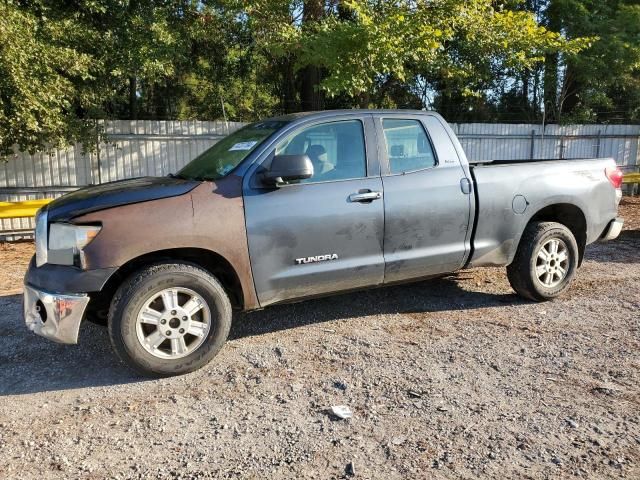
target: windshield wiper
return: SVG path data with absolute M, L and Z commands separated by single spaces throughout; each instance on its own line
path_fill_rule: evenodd
M 181 174 L 177 174 L 169 173 L 167 176 L 170 178 L 180 179 L 189 180 L 190 178 L 186 176 Z

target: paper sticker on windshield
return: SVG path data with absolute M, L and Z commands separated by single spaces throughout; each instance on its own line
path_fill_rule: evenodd
M 249 150 L 255 146 L 258 142 L 256 141 L 247 141 L 243 142 L 240 142 L 233 145 L 229 150 L 230 151 L 244 151 Z
M 217 170 L 217 173 L 222 176 L 223 176 L 227 175 L 230 171 L 234 169 L 236 167 L 233 165 L 227 165 L 223 167 L 222 167 Z

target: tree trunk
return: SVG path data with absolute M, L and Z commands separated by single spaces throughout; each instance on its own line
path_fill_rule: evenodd
M 319 88 L 321 80 L 321 69 L 316 65 L 307 65 L 300 71 L 300 94 L 301 106 L 303 111 L 318 110 L 322 109 L 324 97 Z M 320 21 L 324 15 L 324 0 L 305 0 L 303 8 L 303 28 L 313 26 L 313 24 Z
M 359 107 L 363 109 L 365 109 L 369 108 L 370 103 L 370 99 L 371 97 L 369 92 L 361 92 L 358 97 L 359 99 Z
M 293 68 L 293 61 L 287 58 L 282 65 L 282 93 L 284 113 L 293 113 L 299 110 L 296 97 L 296 91 L 295 74 Z
M 563 92 L 564 96 L 562 104 L 562 108 L 564 112 L 569 113 L 574 111 L 578 105 L 580 100 L 581 87 L 579 79 L 577 77 L 577 72 L 575 68 L 572 64 L 568 64 L 564 81 Z
M 558 67 L 559 61 L 557 52 L 545 55 L 544 89 L 544 110 L 548 122 L 556 122 L 558 115 L 558 97 L 557 93 L 558 87 Z
M 537 118 L 540 111 L 539 108 L 539 97 L 538 97 L 540 81 L 540 72 L 539 68 L 534 69 L 533 92 L 533 98 L 532 105 L 533 115 L 533 119 L 535 122 Z
M 530 70 L 527 69 L 523 72 L 522 77 L 522 82 L 521 101 L 522 107 L 525 111 L 528 116 L 530 113 L 530 102 L 529 98 L 530 92 Z
M 323 97 L 322 93 L 319 89 L 321 79 L 320 70 L 317 66 L 309 65 L 301 69 L 301 91 L 300 89 L 301 106 L 303 111 L 321 110 L 323 106 Z
M 129 76 L 129 117 L 133 120 L 137 119 L 137 80 L 135 76 Z
M 560 111 L 558 100 L 559 55 L 556 51 L 555 53 L 550 53 L 545 56 L 544 87 L 544 108 L 546 115 L 547 121 L 554 122 L 559 121 Z M 546 13 L 547 17 L 546 22 L 548 29 L 554 32 L 560 32 L 562 26 L 559 8 L 557 4 L 557 0 L 551 0 Z

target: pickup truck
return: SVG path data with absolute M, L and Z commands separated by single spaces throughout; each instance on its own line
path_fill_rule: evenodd
M 509 282 L 519 295 L 535 302 L 553 299 L 568 289 L 582 261 L 586 245 L 599 240 L 615 239 L 624 224 L 617 216 L 622 174 L 612 159 L 541 161 L 499 161 L 471 164 L 451 128 L 438 114 L 424 111 L 344 110 L 289 115 L 250 124 L 219 141 L 172 176 L 131 179 L 84 188 L 59 198 L 40 210 L 36 218 L 36 253 L 25 276 L 24 311 L 26 324 L 33 332 L 58 342 L 76 344 L 82 320 L 106 323 L 115 352 L 125 363 L 147 376 L 179 375 L 200 368 L 213 358 L 226 342 L 234 310 L 249 311 L 334 293 L 427 279 L 470 267 L 506 266 Z

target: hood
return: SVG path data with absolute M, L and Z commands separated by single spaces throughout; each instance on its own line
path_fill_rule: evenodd
M 50 221 L 67 221 L 75 217 L 88 213 L 124 205 L 177 196 L 188 193 L 202 182 L 197 181 L 166 177 L 142 177 L 118 181 L 82 188 L 57 199 L 50 203 L 47 208 Z

